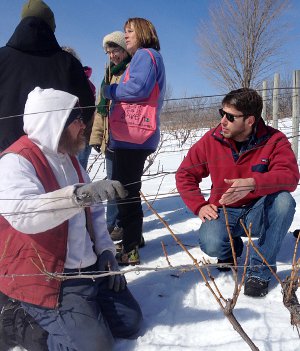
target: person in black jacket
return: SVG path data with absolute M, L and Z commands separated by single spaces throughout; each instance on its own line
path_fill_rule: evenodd
M 0 48 L 0 151 L 2 151 L 24 134 L 22 116 L 27 96 L 36 86 L 43 88 L 52 88 L 68 92 L 78 97 L 81 107 L 94 106 L 94 98 L 81 63 L 69 53 L 62 50 L 54 36 L 55 24 L 53 12 L 42 0 L 30 0 L 23 6 L 22 19 L 4 48 Z M 88 126 L 92 124 L 94 108 L 83 108 L 84 123 Z M 20 117 L 9 117 L 17 115 Z
M 68 92 L 78 97 L 83 113 L 82 117 L 87 127 L 91 129 L 94 110 L 94 97 L 82 66 L 80 62 L 68 52 L 62 50 L 57 41 L 54 33 L 56 25 L 53 12 L 46 3 L 40 0 L 29 0 L 24 4 L 20 22 L 5 47 L 0 48 L 0 152 L 4 150 L 23 135 L 23 115 L 25 103 L 28 95 L 36 86 L 43 88 L 52 88 Z M 30 350 L 43 349 L 41 345 L 44 341 L 44 331 L 33 321 L 28 321 L 34 328 L 23 329 L 24 337 L 11 342 L 15 344 L 23 345 Z M 17 308 L 18 302 L 8 301 L 6 296 L 0 293 L 0 338 L 4 343 L 6 331 L 4 327 L 8 325 L 8 312 Z M 38 346 L 31 334 L 27 339 L 26 333 L 33 329 L 40 341 Z M 20 328 L 23 322 L 13 320 L 14 328 Z M 1 351 L 5 350 L 5 345 L 1 345 Z M 7 341 L 7 348 L 12 347 Z M 0 248 L 1 253 L 4 248 Z

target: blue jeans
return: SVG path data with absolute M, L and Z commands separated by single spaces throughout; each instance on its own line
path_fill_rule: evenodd
M 109 200 L 111 201 L 107 201 L 107 210 L 106 215 L 107 227 L 109 228 L 113 228 L 117 225 L 118 226 L 122 226 L 119 219 L 118 218 L 118 208 L 115 200 Z M 112 179 L 113 165 L 114 152 L 107 149 L 105 153 L 106 165 L 107 179 L 111 180 Z
M 78 159 L 82 167 L 86 170 L 87 168 L 88 161 L 91 151 L 91 147 L 90 145 L 86 145 L 86 146 L 78 155 Z
M 107 289 L 107 278 L 98 278 L 94 281 L 87 279 L 80 279 L 68 280 L 62 283 L 60 301 L 60 305 L 58 309 L 47 309 L 24 303 L 22 303 L 23 308 L 49 333 L 48 340 L 49 351 L 109 351 L 113 349 L 114 341 L 112 337 L 129 338 L 139 330 L 142 317 L 140 307 L 127 288 L 120 292 L 115 292 Z
M 251 237 L 259 237 L 256 245 L 261 253 L 276 272 L 276 257 L 281 247 L 284 238 L 293 220 L 296 205 L 295 201 L 289 192 L 278 192 L 263 197 L 253 204 L 244 207 L 236 208 L 227 208 L 229 226 L 234 242 L 235 249 L 237 257 L 241 256 L 243 249 L 243 242 L 241 237 L 246 235 L 240 223 L 241 218 L 248 229 L 251 222 L 252 225 Z M 232 254 L 229 238 L 227 231 L 223 209 L 219 207 L 218 211 L 219 217 L 215 220 L 207 221 L 202 224 L 199 231 L 199 241 L 200 247 L 206 254 L 223 260 L 229 258 Z M 270 280 L 272 274 L 266 265 L 263 265 L 261 258 L 251 249 L 249 266 L 247 269 L 247 276 L 254 276 L 262 280 Z

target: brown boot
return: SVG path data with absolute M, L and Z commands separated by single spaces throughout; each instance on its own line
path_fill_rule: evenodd
M 118 241 L 122 240 L 123 236 L 123 228 L 121 227 L 115 226 L 111 232 L 110 233 L 111 239 L 114 241 Z

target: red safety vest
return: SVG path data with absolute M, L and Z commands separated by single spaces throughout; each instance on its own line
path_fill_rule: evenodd
M 58 303 L 61 281 L 52 278 L 44 274 L 42 271 L 62 273 L 64 268 L 66 253 L 68 233 L 68 220 L 54 228 L 38 234 L 25 234 L 14 229 L 2 215 L 0 218 L 0 290 L 5 294 L 12 298 L 29 303 L 45 307 L 52 308 L 58 307 Z M 46 193 L 61 189 L 50 166 L 46 158 L 42 152 L 27 136 L 23 136 L 1 154 L 12 153 L 19 154 L 31 162 L 36 172 L 37 176 L 44 188 Z M 82 176 L 78 162 L 75 157 L 71 157 L 74 166 L 77 172 L 80 182 L 84 182 Z

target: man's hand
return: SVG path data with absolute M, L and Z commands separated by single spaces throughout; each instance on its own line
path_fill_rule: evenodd
M 114 272 L 119 271 L 119 267 L 117 262 L 112 252 L 108 250 L 103 251 L 98 257 L 97 266 L 98 264 L 98 270 L 102 272 L 108 271 L 112 271 Z M 123 274 L 118 274 L 114 275 L 108 276 L 108 287 L 110 290 L 114 289 L 114 291 L 118 292 L 125 289 L 125 288 L 127 284 L 125 277 Z
M 202 207 L 201 208 L 198 215 L 202 222 L 204 223 L 205 221 L 205 219 L 211 220 L 213 219 L 217 219 L 218 217 L 218 207 L 212 204 L 209 204 Z
M 241 178 L 237 179 L 224 179 L 224 183 L 231 184 L 231 186 L 222 196 L 219 202 L 222 205 L 227 205 L 232 204 L 240 200 L 249 194 L 249 192 L 255 190 L 255 182 L 254 178 Z
M 83 185 L 76 188 L 74 192 L 76 198 L 75 201 L 81 206 L 90 206 L 97 203 L 101 202 L 105 200 L 111 200 L 115 198 L 125 198 L 128 194 L 127 190 L 123 186 L 119 181 L 107 180 L 102 180 Z

